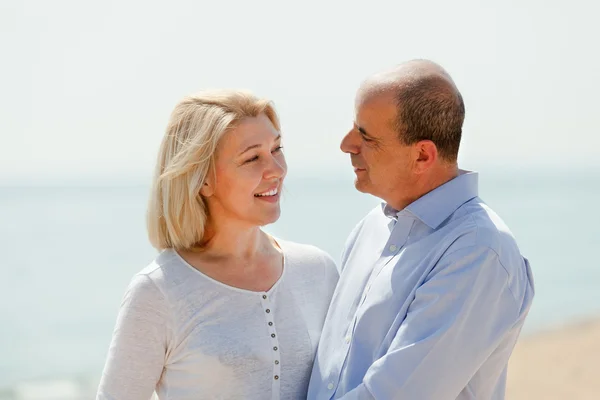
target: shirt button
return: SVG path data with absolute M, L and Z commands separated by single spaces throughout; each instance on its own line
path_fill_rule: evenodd
M 389 250 L 392 252 L 394 252 L 399 248 L 395 245 L 393 244 L 389 246 Z
M 277 376 L 276 374 L 274 377 L 275 380 L 278 380 L 279 378 L 278 374 Z
M 268 325 L 271 326 L 273 325 L 273 322 L 268 322 Z
M 265 299 L 268 297 L 265 295 L 263 295 L 262 298 Z
M 332 390 L 334 386 L 333 383 L 329 383 L 327 386 L 328 389 L 331 390 Z
M 270 313 L 270 309 L 266 309 L 266 313 Z
M 346 336 L 345 338 L 345 342 L 348 344 L 350 343 L 351 339 L 351 337 L 350 336 Z
M 278 365 L 279 364 L 279 360 L 275 360 L 275 364 Z
M 273 350 L 276 351 L 278 350 L 278 347 L 275 346 L 274 348 L 273 346 Z
M 274 338 L 277 336 L 275 334 L 271 334 L 271 337 Z

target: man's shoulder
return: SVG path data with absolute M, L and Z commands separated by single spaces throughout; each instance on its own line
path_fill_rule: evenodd
M 450 231 L 453 237 L 448 250 L 452 251 L 467 247 L 476 248 L 487 248 L 498 254 L 499 261 L 504 264 L 511 264 L 518 260 L 520 265 L 521 255 L 520 250 L 515 237 L 512 232 L 504 221 L 495 211 L 479 198 L 474 198 L 459 208 L 448 223 L 449 226 L 455 226 Z
M 459 208 L 447 226 L 451 228 L 454 223 L 454 228 L 448 232 L 447 241 L 443 241 L 448 245 L 441 260 L 446 259 L 455 261 L 460 259 L 459 263 L 469 259 L 471 255 L 485 255 L 487 261 L 480 267 L 488 268 L 492 271 L 504 270 L 507 277 L 507 286 L 519 304 L 527 304 L 528 294 L 533 286 L 532 274 L 529 262 L 522 254 L 515 237 L 507 225 L 497 213 L 479 198 L 475 198 Z

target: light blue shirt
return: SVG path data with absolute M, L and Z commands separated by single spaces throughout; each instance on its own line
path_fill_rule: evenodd
M 521 255 L 513 236 L 501 219 L 478 197 L 478 174 L 461 170 L 459 176 L 425 195 L 399 212 L 384 204 L 370 212 L 351 233 L 342 255 L 341 277 L 333 297 L 318 349 L 310 383 L 308 399 L 447 400 L 459 399 L 496 400 L 504 398 L 508 360 L 535 295 L 529 262 Z

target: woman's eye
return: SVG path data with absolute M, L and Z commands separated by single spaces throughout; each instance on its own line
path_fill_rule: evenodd
M 245 161 L 244 164 L 250 163 L 258 160 L 259 159 L 259 155 L 257 155 Z M 283 146 L 278 146 L 272 150 L 272 153 L 276 153 L 281 151 L 283 148 Z

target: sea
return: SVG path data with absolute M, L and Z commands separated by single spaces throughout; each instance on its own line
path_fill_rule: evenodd
M 148 243 L 145 228 L 145 214 L 149 188 L 146 181 L 121 181 L 117 178 L 109 181 L 35 185 L 0 185 L 0 400 L 93 400 L 105 359 L 120 302 L 130 278 L 153 259 L 157 252 Z M 549 172 L 507 171 L 500 168 L 480 177 L 480 196 L 503 218 L 514 234 L 524 255 L 530 260 L 536 285 L 536 296 L 522 336 L 600 316 L 600 173 L 596 171 Z M 325 173 L 318 175 L 288 177 L 282 199 L 282 217 L 264 230 L 285 239 L 313 244 L 325 250 L 338 260 L 345 239 L 356 223 L 370 210 L 380 204 L 380 199 L 355 191 L 350 175 L 334 176 Z

